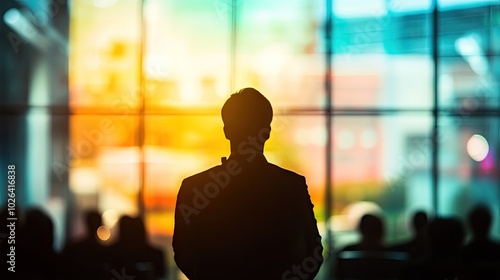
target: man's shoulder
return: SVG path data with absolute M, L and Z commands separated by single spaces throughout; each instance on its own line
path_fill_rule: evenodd
M 187 177 L 183 180 L 183 185 L 187 185 L 199 183 L 200 181 L 204 181 L 210 179 L 210 174 L 216 172 L 217 172 L 222 169 L 222 165 L 218 165 L 192 175 Z
M 291 179 L 292 180 L 296 180 L 305 181 L 305 177 L 295 172 L 284 168 L 272 163 L 268 163 L 268 169 L 272 172 L 282 177 Z
M 204 181 L 213 179 L 213 174 L 216 174 L 222 171 L 231 171 L 223 164 L 217 165 L 205 170 L 187 177 L 183 180 L 183 184 L 189 185 L 192 184 L 197 184 Z M 305 181 L 305 177 L 293 171 L 284 168 L 272 163 L 267 162 L 262 165 L 270 175 L 276 177 L 284 178 L 296 181 Z M 235 169 L 233 165 L 232 171 L 238 171 L 239 168 L 243 169 L 246 168 L 244 164 L 237 164 Z

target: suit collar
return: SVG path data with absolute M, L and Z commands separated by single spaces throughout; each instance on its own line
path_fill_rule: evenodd
M 245 154 L 231 153 L 231 154 L 227 160 L 235 160 L 239 162 L 252 163 L 266 163 L 268 162 L 263 153 L 258 152 L 254 154 Z M 225 162 L 224 157 L 222 161 L 223 163 Z

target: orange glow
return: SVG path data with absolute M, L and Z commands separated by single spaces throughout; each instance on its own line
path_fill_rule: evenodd
M 108 227 L 104 226 L 100 226 L 97 230 L 97 234 L 98 238 L 102 240 L 102 241 L 106 241 L 110 238 L 111 234 L 110 229 Z

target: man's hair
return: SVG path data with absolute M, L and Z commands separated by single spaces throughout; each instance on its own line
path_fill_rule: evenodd
M 480 236 L 487 236 L 489 232 L 492 218 L 491 213 L 488 207 L 484 205 L 477 205 L 470 211 L 468 217 L 469 223 L 471 227 L 474 234 Z
M 384 233 L 384 226 L 383 222 L 381 218 L 375 215 L 371 214 L 367 214 L 363 215 L 359 222 L 358 227 L 359 232 L 360 232 L 363 237 L 374 237 L 379 238 L 383 237 Z
M 222 107 L 221 114 L 224 125 L 232 134 L 238 137 L 246 137 L 250 135 L 257 135 L 264 129 L 270 129 L 270 124 L 273 117 L 273 110 L 269 100 L 254 88 L 243 88 L 236 93 L 232 94 Z
M 422 211 L 419 211 L 415 213 L 412 219 L 412 226 L 414 231 L 418 232 L 422 231 L 427 226 L 428 222 L 428 217 L 426 213 Z

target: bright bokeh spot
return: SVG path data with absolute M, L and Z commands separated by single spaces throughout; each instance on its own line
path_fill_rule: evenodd
M 488 154 L 489 150 L 489 146 L 487 140 L 482 136 L 478 134 L 476 134 L 471 137 L 467 143 L 467 151 L 470 157 L 474 160 L 479 162 L 485 159 Z
M 73 168 L 71 175 L 69 178 L 70 182 L 69 186 L 72 191 L 77 194 L 95 194 L 101 184 L 99 176 L 97 171 L 95 168 L 87 167 L 80 168 Z
M 18 22 L 20 19 L 21 15 L 18 9 L 10 9 L 4 14 L 3 18 L 5 23 L 12 25 L 18 23 Z
M 110 229 L 108 227 L 104 226 L 100 226 L 97 230 L 97 235 L 102 241 L 106 241 L 110 238 L 111 234 Z
M 120 215 L 119 214 L 116 210 L 112 209 L 109 209 L 105 211 L 104 212 L 102 215 L 103 223 L 108 226 L 111 227 L 115 225 L 115 224 L 118 220 Z

